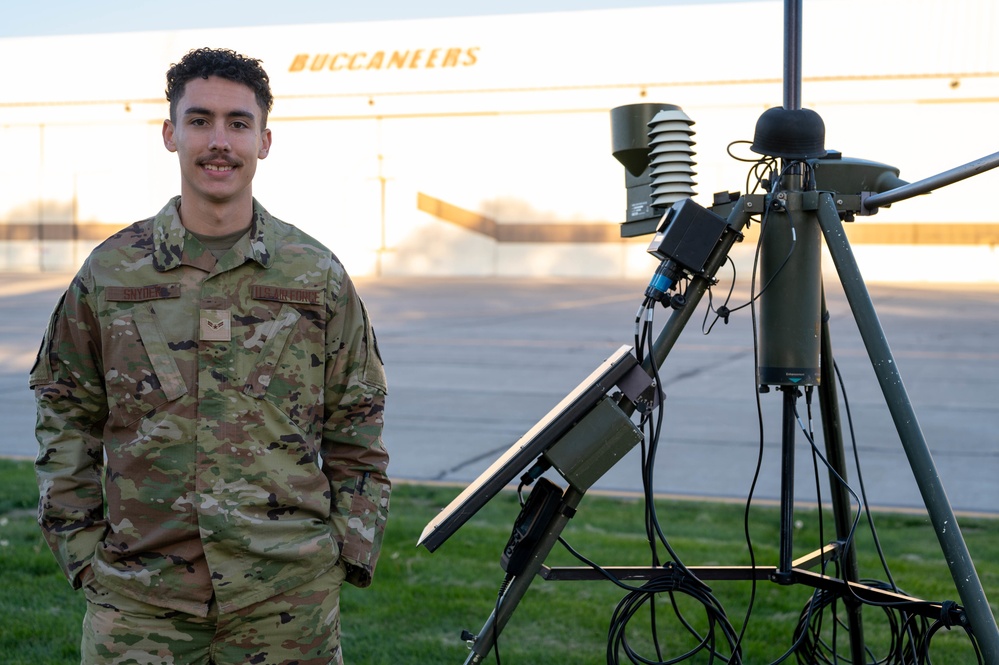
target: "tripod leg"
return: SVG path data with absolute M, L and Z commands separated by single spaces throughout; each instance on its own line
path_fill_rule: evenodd
M 794 447 L 796 424 L 794 413 L 797 396 L 797 387 L 783 387 L 783 415 L 782 438 L 782 461 L 779 562 L 775 581 L 782 584 L 793 584 L 793 570 L 794 494 Z
M 862 337 L 925 505 L 984 659 L 988 663 L 999 663 L 999 631 L 980 580 L 912 407 L 904 388 L 900 375 L 838 215 L 830 193 L 821 193 L 817 215 L 825 239 Z
M 847 479 L 846 463 L 837 393 L 827 309 L 823 290 L 822 303 L 820 381 L 818 388 L 820 411 L 827 460 L 830 466 L 830 491 L 837 539 L 841 542 L 846 542 L 852 528 L 850 494 L 841 482 Z M 853 665 L 863 665 L 867 662 L 865 658 L 865 643 L 862 619 L 862 605 L 848 598 L 844 598 Z M 856 558 L 855 544 L 851 541 L 840 553 L 841 575 L 846 582 L 859 582 L 859 570 Z
M 483 626 L 471 647 L 471 653 L 465 661 L 465 665 L 481 664 L 496 643 L 496 639 L 507 623 L 552 549 L 577 508 L 583 496 L 582 492 L 570 486 L 565 492 L 560 509 L 551 520 L 546 530 L 531 553 L 525 568 L 511 583 L 499 600 L 496 607 Z
M 710 255 L 705 265 L 705 275 L 698 275 L 691 280 L 691 284 L 686 292 L 687 302 L 683 308 L 673 313 L 654 343 L 653 354 L 642 364 L 649 370 L 653 361 L 658 368 L 662 366 L 687 322 L 694 312 L 704 293 L 711 284 L 715 274 L 724 264 L 733 245 L 741 239 L 741 232 L 750 221 L 750 215 L 746 210 L 745 201 L 740 199 L 727 218 L 731 232 L 725 233 Z

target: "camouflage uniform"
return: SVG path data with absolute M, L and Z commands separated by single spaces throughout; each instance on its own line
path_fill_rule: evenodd
M 193 615 L 207 616 L 211 604 L 223 612 L 236 612 L 316 579 L 343 561 L 350 584 L 367 587 L 375 570 L 388 509 L 390 485 L 386 472 L 388 457 L 381 440 L 386 382 L 368 315 L 342 265 L 327 249 L 297 229 L 269 215 L 255 200 L 251 230 L 218 260 L 182 226 L 176 197 L 155 217 L 132 225 L 101 244 L 86 261 L 53 313 L 30 382 L 37 397 L 39 454 L 36 467 L 41 494 L 38 521 L 67 578 L 78 589 L 88 564 L 98 584 L 127 598 Z

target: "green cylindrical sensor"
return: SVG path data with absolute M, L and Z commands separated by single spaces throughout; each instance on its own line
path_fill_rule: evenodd
M 813 200 L 816 193 L 784 192 L 768 214 L 761 230 L 761 267 L 759 377 L 760 385 L 788 386 L 818 385 L 820 380 L 821 283 L 821 232 L 813 206 L 803 211 L 803 199 Z

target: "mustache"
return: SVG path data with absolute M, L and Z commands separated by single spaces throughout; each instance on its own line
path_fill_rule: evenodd
M 195 163 L 199 166 L 203 166 L 207 164 L 212 164 L 224 166 L 239 167 L 243 165 L 242 160 L 235 159 L 229 156 L 217 155 L 209 155 L 197 159 Z

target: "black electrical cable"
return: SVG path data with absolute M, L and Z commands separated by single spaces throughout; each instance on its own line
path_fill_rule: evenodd
M 761 255 L 762 241 L 768 227 L 767 222 L 771 211 L 768 205 L 761 220 L 760 240 L 755 251 L 751 281 L 751 294 L 748 302 L 729 311 L 731 313 L 746 307 L 750 307 L 753 336 L 754 368 L 754 386 L 759 387 L 759 340 L 758 323 L 755 304 L 773 281 L 783 270 L 790 259 L 796 245 L 796 240 L 792 234 L 792 243 L 787 254 L 766 284 L 757 292 L 756 287 Z M 754 390 L 757 410 L 758 428 L 758 448 L 757 461 L 744 510 L 744 531 L 752 569 L 756 568 L 755 550 L 752 541 L 750 525 L 750 512 L 755 492 L 759 482 L 765 446 L 765 434 L 763 413 L 759 390 Z M 739 636 L 739 644 L 743 640 L 751 619 L 755 603 L 757 588 L 755 574 L 751 583 L 750 596 L 742 630 Z M 757 174 L 757 187 L 764 181 L 765 177 L 758 172 L 761 167 L 765 167 L 773 174 L 776 160 L 759 160 L 750 172 Z M 791 168 L 805 162 L 789 162 L 770 182 L 771 195 L 776 192 L 785 173 Z M 777 662 L 782 662 L 789 654 L 785 654 Z M 793 220 L 790 221 L 793 235 L 794 232 Z
M 792 236 L 792 241 L 787 254 L 768 281 L 756 292 L 755 287 L 764 237 L 768 228 L 768 221 L 772 212 L 771 207 L 768 205 L 761 218 L 760 237 L 754 256 L 754 263 L 751 282 L 753 287 L 749 301 L 743 304 L 728 310 L 729 315 L 751 305 L 762 296 L 788 263 L 793 253 L 796 243 L 796 233 L 793 222 L 793 218 L 789 217 Z M 784 167 L 772 183 L 772 193 L 776 192 L 779 183 L 789 168 L 802 162 L 793 162 Z M 754 330 L 756 323 L 754 315 Z
M 811 445 L 813 473 L 816 493 L 816 503 L 819 529 L 818 538 L 819 548 L 823 547 L 826 543 L 824 514 L 822 508 L 822 495 L 819 460 L 816 447 Z M 808 440 L 814 440 L 814 434 L 812 410 L 812 399 L 814 392 L 814 386 L 805 386 L 804 393 L 806 407 Z M 824 557 L 821 561 L 820 570 L 825 573 L 827 563 Z
M 651 552 L 651 566 L 657 569 L 660 565 L 660 561 L 657 544 L 653 534 L 652 516 L 648 505 L 648 498 L 653 494 L 653 487 L 649 469 L 649 460 L 654 459 L 658 443 L 658 435 L 652 420 L 650 413 L 642 421 L 642 429 L 647 428 L 649 433 L 647 438 L 643 437 L 643 444 L 641 450 L 641 477 L 643 488 L 643 494 L 646 500 L 643 512 L 644 524 L 647 542 Z M 660 643 L 656 610 L 654 602 L 650 607 L 650 622 L 652 643 L 655 649 L 657 659 L 662 660 L 662 650 Z M 657 412 L 662 413 L 662 404 Z M 647 440 L 649 444 L 647 448 L 645 444 Z
M 655 303 L 653 298 L 646 296 L 636 315 L 635 320 L 634 348 L 638 362 L 640 363 L 644 362 L 644 349 L 646 342 L 646 337 L 650 334 L 649 326 L 642 323 L 647 321 L 647 313 L 650 308 L 654 307 Z
M 652 484 L 654 476 L 654 456 L 647 472 L 650 489 L 648 496 L 648 503 L 652 520 L 661 541 L 677 566 L 689 573 L 679 556 L 672 548 L 663 531 L 656 512 L 653 497 Z M 673 601 L 674 613 L 684 626 L 690 631 L 694 630 L 685 620 L 675 603 Z M 657 429 L 655 439 L 657 446 L 659 439 L 659 432 L 661 432 L 662 412 L 660 410 L 660 419 Z M 729 626 L 727 618 L 722 610 L 721 616 L 724 620 L 725 625 Z M 657 369 L 655 375 L 657 382 L 662 383 Z M 732 647 L 733 654 L 737 653 L 737 647 Z M 660 401 L 662 407 L 665 401 Z
M 667 550 L 673 561 L 681 565 L 679 558 L 670 546 L 661 528 L 658 518 L 654 500 L 654 470 L 665 411 L 665 400 L 661 393 L 662 380 L 655 362 L 651 363 L 654 383 L 661 396 L 656 413 L 656 421 L 654 427 L 651 418 L 647 419 L 650 433 L 649 440 L 649 448 L 647 458 L 643 460 L 642 474 L 645 491 L 645 499 L 647 532 L 650 542 L 654 542 L 654 532 Z M 654 311 L 650 309 L 648 323 L 651 329 L 654 324 Z M 652 341 L 653 335 L 649 334 L 649 353 L 653 354 Z M 655 547 L 653 553 L 655 557 Z
M 898 591 L 896 587 L 874 523 L 874 517 L 870 510 L 867 498 L 866 486 L 859 457 L 859 451 L 850 407 L 850 403 L 845 384 L 838 365 L 834 360 L 833 368 L 843 398 L 844 408 L 847 418 L 848 430 L 850 434 L 855 465 L 857 471 L 859 488 L 868 522 L 876 550 L 883 569 L 894 590 Z
M 860 496 L 838 472 L 819 450 L 814 439 L 814 434 L 803 422 L 796 406 L 793 409 L 793 414 L 814 455 L 818 458 L 838 483 L 842 485 L 850 494 L 858 504 L 858 510 L 863 507 Z M 846 542 L 851 542 L 855 534 L 859 521 L 859 512 L 855 518 L 849 535 Z
M 732 146 L 743 144 L 750 144 L 753 142 L 746 140 L 739 140 L 729 143 L 726 150 L 729 156 L 737 161 L 753 163 L 754 165 L 747 175 L 746 182 L 746 191 L 751 194 L 759 189 L 762 185 L 766 171 L 772 171 L 775 167 L 777 159 L 772 157 L 759 157 L 745 158 L 735 155 L 732 151 Z M 750 186 L 751 177 L 755 174 L 757 176 L 755 185 Z M 760 169 L 765 169 L 764 175 L 760 175 Z
M 708 290 L 708 304 L 702 324 L 702 334 L 707 335 L 711 333 L 718 320 L 723 320 L 727 325 L 731 311 L 727 306 L 731 300 L 737 280 L 737 271 L 735 263 L 729 255 L 726 258 L 732 269 L 732 279 L 724 303 L 716 310 L 713 301 L 713 290 L 709 285 Z M 716 316 L 708 327 L 707 322 L 709 314 L 713 312 Z
M 754 375 L 754 391 L 757 411 L 758 437 L 758 445 L 757 460 L 743 513 L 743 529 L 750 561 L 750 568 L 755 571 L 757 565 L 750 525 L 750 513 L 755 492 L 759 482 L 762 468 L 765 442 L 765 432 L 760 391 L 755 389 L 758 385 L 759 369 L 759 336 L 755 303 L 757 298 L 756 289 L 757 274 L 760 262 L 760 243 L 758 243 L 754 256 L 750 285 L 750 297 L 747 304 L 734 309 L 734 311 L 746 306 L 750 307 L 753 341 Z M 750 592 L 747 607 L 737 644 L 741 645 L 750 624 L 756 600 L 757 590 L 756 574 L 751 576 Z M 767 217 L 765 212 L 761 222 L 761 238 Z M 754 170 L 759 168 L 761 162 L 755 166 Z
M 681 569 L 687 571 L 679 556 L 672 548 L 662 529 L 654 501 L 654 472 L 665 407 L 665 402 L 661 398 L 655 426 L 650 418 L 645 424 L 649 427 L 649 448 L 648 455 L 643 457 L 642 474 L 646 500 L 645 516 L 647 536 L 652 552 L 654 566 L 659 567 L 658 548 L 656 544 L 656 536 L 672 559 L 673 563 Z M 683 626 L 693 635 L 697 632 L 690 624 L 674 601 L 672 605 L 674 614 Z M 652 611 L 653 639 L 655 647 L 659 650 L 655 604 L 650 605 Z M 653 366 L 653 375 L 657 386 L 661 385 L 661 379 L 657 367 Z M 648 325 L 653 327 L 653 316 L 650 310 Z M 650 338 L 650 352 L 652 351 Z
M 671 574 L 656 578 L 637 590 L 632 589 L 616 610 L 610 633 L 607 663 L 614 663 L 623 653 L 635 663 L 670 663 L 682 661 L 708 648 L 712 658 L 720 657 L 717 650 L 716 618 L 709 618 L 709 631 L 703 637 L 684 619 L 673 594 L 676 590 L 669 585 Z M 654 500 L 654 472 L 663 420 L 663 403 L 657 411 L 642 413 L 641 427 L 648 430 L 648 438 L 642 440 L 642 481 L 646 499 L 645 527 L 655 565 L 659 567 L 659 541 L 674 560 L 667 564 L 672 570 L 689 573 L 671 547 L 657 515 Z M 689 652 L 673 660 L 663 661 L 656 626 L 655 595 L 664 592 L 669 594 L 675 613 L 689 633 L 697 639 L 697 645 Z M 658 660 L 650 660 L 636 653 L 624 633 L 628 621 L 645 603 L 650 603 L 653 620 L 653 643 Z M 792 236 L 790 249 L 772 277 L 757 290 L 757 277 L 760 259 L 760 247 L 756 251 L 753 268 L 752 291 L 749 301 L 737 308 L 751 307 L 753 325 L 754 371 L 758 383 L 759 372 L 758 359 L 759 341 L 755 302 L 783 270 L 792 255 L 796 243 L 793 218 L 790 222 Z M 640 361 L 653 353 L 653 319 L 656 300 L 646 297 L 636 317 L 635 348 Z M 807 630 L 802 630 L 789 650 L 773 663 L 780 663 L 795 654 L 806 641 L 820 642 L 822 621 L 820 596 L 813 596 L 805 613 Z M 821 512 L 822 497 L 819 476 L 819 461 L 847 488 L 859 504 L 866 506 L 849 486 L 829 464 L 815 444 L 812 430 L 811 393 L 810 388 L 806 393 L 809 425 L 802 423 L 799 414 L 794 413 L 811 446 L 819 507 Z M 757 408 L 760 442 L 757 464 L 744 514 L 744 529 L 752 568 L 756 566 L 749 516 L 762 465 L 764 438 L 762 407 L 757 391 Z M 719 605 L 725 627 L 723 631 L 732 648 L 732 662 L 741 662 L 741 644 L 751 619 L 757 590 L 755 574 L 743 629 L 736 636 Z M 786 170 L 797 164 L 804 169 L 804 176 L 814 179 L 814 173 L 807 163 L 793 162 L 773 178 L 775 161 L 760 160 L 754 167 L 758 187 L 770 175 L 768 183 L 774 193 Z M 725 303 L 717 311 L 714 307 L 713 294 L 709 286 L 709 312 L 715 312 L 716 318 L 709 326 L 707 313 L 701 326 L 704 334 L 710 333 L 718 319 L 731 313 L 727 306 L 735 289 L 736 275 L 734 262 L 727 256 L 733 267 L 733 277 Z M 651 369 L 657 390 L 662 384 L 656 363 L 651 363 Z M 859 520 L 858 514 L 851 528 L 847 543 L 853 542 Z M 835 636 L 842 623 L 834 617 L 830 629 Z M 772 208 L 768 206 L 763 215 L 761 237 Z M 820 540 L 824 540 L 824 524 L 820 516 Z M 581 560 L 587 561 L 573 550 L 560 538 L 564 545 Z M 623 588 L 631 588 L 618 580 L 614 581 Z M 614 579 L 607 571 L 600 570 L 609 579 Z M 833 595 L 829 602 L 835 603 L 838 596 Z M 829 564 L 823 561 L 823 573 Z M 702 601 L 710 604 L 714 597 Z M 594 563 L 587 564 L 599 569 Z
M 833 367 L 842 396 L 851 440 L 859 487 L 865 514 L 873 541 L 881 566 L 887 577 L 887 588 L 896 593 L 902 593 L 895 581 L 881 543 L 867 497 L 866 485 L 864 479 L 860 462 L 859 450 L 851 412 L 849 399 L 844 380 L 838 365 L 834 362 Z M 928 656 L 929 641 L 938 628 L 931 632 L 921 631 L 927 634 L 924 638 L 920 638 L 918 633 L 912 634 L 914 622 L 917 616 L 913 615 L 903 624 L 908 637 L 907 644 L 915 645 L 925 640 L 925 660 L 916 647 L 913 647 L 915 655 L 897 662 L 901 663 L 920 662 L 929 663 Z M 972 642 L 976 654 L 981 662 L 981 656 L 972 631 L 965 628 Z M 892 603 L 885 603 L 879 604 L 871 602 L 867 604 L 891 607 Z
M 710 649 L 711 657 L 722 659 L 732 665 L 738 665 L 742 662 L 738 647 L 733 641 L 734 630 L 729 623 L 720 604 L 711 594 L 710 589 L 688 571 L 672 562 L 663 567 L 664 573 L 639 587 L 629 585 L 580 553 L 560 536 L 559 541 L 570 554 L 628 593 L 615 611 L 609 629 L 608 664 L 615 665 L 620 662 L 615 655 L 611 655 L 614 636 L 623 637 L 628 622 L 635 614 L 626 610 L 638 599 L 652 600 L 655 594 L 666 592 L 688 595 L 704 604 L 709 618 L 710 635 L 701 637 L 687 622 L 683 622 L 684 627 L 700 642 L 712 645 Z M 713 646 L 717 642 L 714 631 L 717 625 L 732 648 L 729 656 L 721 656 Z M 652 665 L 681 662 L 686 656 L 665 661 L 653 661 L 640 656 L 630 647 L 625 651 L 633 658 L 631 662 Z
M 705 650 L 711 655 L 712 662 L 723 659 L 734 665 L 742 662 L 734 631 L 721 606 L 707 587 L 685 568 L 666 537 L 656 511 L 654 485 L 655 462 L 665 414 L 665 401 L 661 392 L 662 381 L 657 365 L 652 363 L 652 377 L 660 396 L 658 408 L 642 414 L 641 427 L 648 430 L 648 437 L 642 440 L 642 481 L 645 494 L 645 526 L 654 565 L 660 574 L 639 588 L 625 583 L 575 550 L 560 536 L 558 540 L 570 554 L 628 592 L 616 610 L 609 629 L 608 663 L 614 663 L 623 651 L 633 663 L 654 664 L 679 662 Z M 699 644 L 692 652 L 670 660 L 664 660 L 658 634 L 658 623 L 655 605 L 655 595 L 668 592 L 673 610 L 682 625 Z M 651 636 L 658 660 L 651 660 L 638 654 L 627 641 L 626 626 L 636 611 L 649 602 L 652 614 Z M 638 311 L 635 331 L 636 353 L 640 361 L 648 354 L 653 354 L 654 300 L 647 297 Z M 702 636 L 682 614 L 674 594 L 688 595 L 701 602 L 708 617 L 708 632 Z M 673 560 L 661 567 L 657 542 L 661 544 Z M 732 651 L 723 657 L 718 650 L 719 632 Z
M 649 446 L 647 456 L 643 451 L 642 464 L 642 482 L 645 492 L 645 522 L 646 536 L 652 556 L 652 565 L 658 568 L 660 564 L 659 553 L 656 535 L 676 565 L 685 568 L 663 532 L 655 505 L 655 463 L 658 453 L 660 435 L 665 414 L 665 401 L 661 397 L 654 424 L 652 418 L 646 418 L 644 424 L 649 430 Z M 650 604 L 652 639 L 658 659 L 662 661 L 662 652 L 659 644 L 658 623 L 655 602 Z M 688 632 L 693 633 L 697 632 L 688 622 L 674 602 L 672 606 L 676 617 Z M 657 387 L 662 385 L 662 379 L 657 366 L 653 363 L 653 379 Z M 653 321 L 654 315 L 650 309 L 648 324 L 650 328 L 654 327 Z M 649 353 L 653 352 L 650 334 Z
M 741 663 L 741 654 L 733 648 L 730 654 L 719 653 L 717 628 L 730 647 L 735 646 L 735 634 L 725 615 L 724 610 L 705 585 L 680 567 L 670 563 L 665 568 L 663 574 L 647 582 L 641 587 L 629 593 L 615 609 L 609 631 L 607 661 L 609 665 L 621 663 L 622 652 L 630 662 L 646 665 L 670 665 L 687 660 L 704 651 L 709 654 L 711 662 Z M 626 631 L 629 622 L 647 602 L 654 604 L 656 596 L 663 593 L 671 594 L 680 593 L 699 601 L 704 608 L 709 628 L 704 636 L 691 633 L 697 641 L 696 645 L 685 653 L 668 660 L 651 660 L 640 655 L 629 642 Z
M 493 639 L 493 649 L 496 665 L 501 665 L 500 649 L 499 642 L 499 631 L 497 621 L 499 616 L 502 599 L 514 576 L 507 574 L 504 579 L 496 598 L 494 610 L 494 620 L 492 625 Z
M 803 635 L 795 638 L 790 647 L 778 658 L 770 663 L 769 665 L 779 665 L 787 660 L 798 652 L 803 643 Z M 811 601 L 807 604 L 808 611 L 807 616 L 811 617 Z M 815 588 L 811 597 L 813 600 L 818 593 L 819 590 Z
M 662 544 L 671 558 L 674 565 L 690 574 L 680 557 L 672 547 L 665 535 L 660 522 L 654 500 L 654 472 L 665 407 L 665 400 L 661 398 L 657 414 L 657 420 L 654 426 L 650 418 L 643 419 L 643 424 L 649 426 L 649 448 L 647 453 L 643 452 L 642 469 L 643 487 L 645 491 L 645 508 L 647 537 L 652 545 L 652 552 L 655 566 L 659 566 L 658 551 L 654 544 L 657 538 Z M 653 366 L 653 374 L 656 385 L 660 387 L 662 382 L 657 367 Z M 653 316 L 650 311 L 648 325 L 653 326 Z
M 897 602 L 878 602 L 858 597 L 851 587 L 847 585 L 848 594 L 854 602 L 881 608 L 889 618 L 889 629 L 892 640 L 888 655 L 884 659 L 871 662 L 904 665 L 911 663 L 929 663 L 929 641 L 942 624 L 947 626 L 949 619 L 945 615 L 929 632 L 925 626 L 925 620 L 900 608 Z M 842 393 L 857 467 L 860 486 L 860 495 L 833 469 L 817 447 L 811 427 L 806 427 L 796 409 L 794 415 L 811 447 L 814 459 L 820 460 L 829 469 L 831 477 L 846 488 L 858 504 L 858 511 L 843 547 L 848 548 L 855 539 L 861 512 L 866 514 L 882 567 L 889 578 L 889 582 L 864 581 L 867 586 L 903 594 L 893 579 L 881 545 L 870 509 L 860 467 L 859 454 L 845 385 L 838 367 L 834 362 L 833 367 Z M 832 647 L 815 637 L 799 659 L 803 663 L 838 663 L 839 656 Z M 824 591 L 817 605 L 820 610 L 837 599 L 841 595 Z M 834 657 L 831 661 L 816 651 L 821 646 Z M 977 656 L 979 651 L 972 632 L 966 628 Z M 833 617 L 833 631 L 843 624 L 837 617 Z M 811 423 L 811 402 L 809 398 L 806 402 L 810 421 Z M 818 636 L 819 626 L 813 626 L 811 635 Z M 798 631 L 804 631 L 803 627 L 799 625 Z M 896 619 L 895 612 L 902 620 Z
M 951 629 L 952 623 L 948 615 L 946 604 L 941 618 L 932 624 L 925 632 L 916 648 L 917 662 L 921 665 L 932 665 L 932 661 L 930 651 L 932 639 L 941 628 Z M 976 639 L 970 626 L 964 625 L 959 627 L 964 630 L 968 637 L 976 658 L 976 662 L 980 665 L 984 665 L 984 659 Z
M 845 384 L 838 365 L 834 361 L 833 368 L 843 400 L 851 441 L 860 492 L 865 513 L 872 538 L 882 569 L 885 573 L 891 590 L 897 593 L 900 592 L 892 574 L 877 531 L 873 515 L 870 510 L 870 504 L 867 498 L 866 484 L 864 478 L 860 461 L 856 435 L 853 423 L 849 399 Z M 905 624 L 910 643 L 916 644 L 916 637 L 912 632 L 911 623 L 907 622 Z
M 752 141 L 748 140 L 736 140 L 729 143 L 726 147 L 727 154 L 733 159 L 744 162 L 758 162 L 762 159 L 758 156 L 749 158 L 739 157 L 732 152 L 732 147 L 736 145 L 752 145 Z
M 741 631 L 736 635 L 719 604 L 717 617 L 713 615 L 715 599 L 703 584 L 694 590 L 674 588 L 676 574 L 689 573 L 673 551 L 664 533 L 655 509 L 653 484 L 655 463 L 663 420 L 663 411 L 661 403 L 655 418 L 652 413 L 643 413 L 641 427 L 648 430 L 648 448 L 642 440 L 642 482 L 646 497 L 646 531 L 655 565 L 659 567 L 658 540 L 674 560 L 667 565 L 671 571 L 636 589 L 615 579 L 617 585 L 631 590 L 615 611 L 609 634 L 608 664 L 618 663 L 622 653 L 634 663 L 657 665 L 680 662 L 708 649 L 711 659 L 720 658 L 715 628 L 719 625 L 731 648 L 731 663 L 741 662 L 741 645 L 752 616 L 757 592 L 756 579 L 753 575 L 749 604 Z M 771 665 L 776 665 L 795 655 L 801 663 L 843 663 L 836 650 L 839 632 L 849 633 L 849 628 L 836 613 L 837 604 L 845 601 L 842 592 L 816 590 L 802 612 L 792 646 Z M 859 496 L 829 463 L 815 444 L 811 408 L 812 387 L 806 388 L 807 426 L 795 409 L 794 414 L 811 447 L 818 505 L 820 514 L 819 539 L 824 544 L 820 463 L 828 468 L 831 479 L 845 487 L 859 506 L 844 545 L 848 548 L 855 540 L 861 512 L 866 513 L 882 565 L 889 578 L 889 583 L 870 583 L 898 592 L 878 537 L 867 499 L 848 399 L 838 367 L 833 365 L 843 394 L 860 485 Z M 888 620 L 891 641 L 886 658 L 876 662 L 869 648 L 864 646 L 873 663 L 907 665 L 923 658 L 929 664 L 929 641 L 941 627 L 950 628 L 952 620 L 945 616 L 928 630 L 925 626 L 926 620 L 890 602 L 879 603 L 859 598 L 850 586 L 845 586 L 850 601 L 881 607 Z M 757 276 L 760 263 L 760 245 L 756 248 L 749 301 L 733 309 L 728 308 L 736 281 L 736 269 L 731 257 L 726 257 L 733 270 L 732 282 L 723 305 L 715 310 L 712 289 L 708 287 L 708 310 L 702 323 L 702 334 L 710 334 L 720 317 L 727 323 L 730 314 L 747 306 L 752 311 L 754 368 L 757 385 L 759 378 L 758 352 L 760 343 L 755 303 L 789 262 L 796 243 L 794 221 L 790 219 L 792 238 L 788 253 L 768 281 L 757 289 Z M 696 643 L 688 652 L 671 660 L 663 660 L 656 625 L 656 595 L 668 593 L 675 613 Z M 629 642 L 625 633 L 628 622 L 647 602 L 650 606 L 653 619 L 652 635 L 657 660 L 650 660 L 638 654 Z M 775 192 L 788 169 L 796 165 L 802 168 L 802 176 L 814 183 L 814 170 L 805 162 L 790 162 L 778 175 L 775 168 L 776 160 L 757 160 L 747 179 L 747 191 L 751 177 L 755 176 L 757 189 L 765 183 Z M 760 399 L 757 390 L 757 412 L 759 428 L 759 449 L 756 468 L 744 511 L 744 530 L 752 568 L 757 567 L 749 516 L 761 472 L 764 442 L 764 424 Z M 709 615 L 707 632 L 702 637 L 682 615 L 674 594 L 682 591 L 696 596 L 704 589 L 708 595 L 700 598 Z M 636 318 L 635 350 L 641 361 L 646 353 L 653 354 L 653 313 L 656 301 L 647 296 Z M 767 205 L 761 217 L 761 239 L 766 231 L 769 215 L 779 209 Z M 652 362 L 652 371 L 657 388 L 662 385 L 656 364 Z M 979 659 L 980 654 L 972 632 L 965 626 Z M 824 615 L 830 606 L 833 614 L 827 623 Z M 708 325 L 709 313 L 715 313 L 715 319 Z M 823 574 L 831 563 L 823 560 Z M 600 571 L 611 580 L 615 578 L 606 571 Z M 675 307 L 680 294 L 671 301 Z M 586 560 L 569 548 L 580 560 Z
M 493 639 L 493 649 L 496 665 L 501 665 L 498 621 L 502 600 L 510 584 L 513 580 L 514 576 L 508 573 L 501 584 L 497 594 L 494 609 L 494 620 L 492 625 Z M 526 502 L 523 495 L 523 490 L 527 483 L 522 480 L 519 484 L 516 491 L 521 509 L 525 508 Z
M 932 665 L 930 650 L 933 636 L 942 628 L 952 628 L 951 610 L 945 602 L 941 617 L 931 625 L 925 617 L 907 612 L 889 604 L 879 605 L 885 615 L 889 638 L 887 653 L 879 659 L 869 647 L 865 646 L 869 665 Z M 821 635 L 821 619 L 825 610 L 839 601 L 841 597 L 833 591 L 823 590 L 812 598 L 803 610 L 794 634 L 800 645 L 796 652 L 797 661 L 803 665 L 838 665 L 846 660 L 837 654 L 835 643 L 831 645 Z M 983 663 L 981 652 L 970 629 L 966 626 L 961 626 L 968 636 L 978 664 Z M 863 580 L 864 585 L 877 589 L 898 591 L 894 584 L 870 580 Z M 834 625 L 846 628 L 833 612 Z

